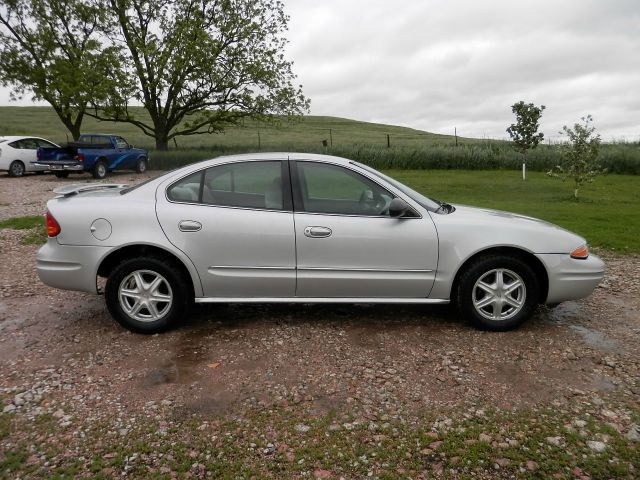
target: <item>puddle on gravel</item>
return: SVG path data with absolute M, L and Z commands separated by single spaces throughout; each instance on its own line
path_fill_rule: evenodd
M 615 353 L 619 353 L 623 350 L 619 343 L 600 332 L 580 325 L 568 325 L 568 328 L 578 333 L 586 344 L 594 348 L 605 351 Z
M 573 301 L 569 301 L 563 303 L 552 309 L 548 309 L 547 315 L 549 320 L 553 323 L 567 327 L 571 330 L 579 334 L 585 344 L 596 349 L 608 352 L 614 352 L 618 353 L 623 350 L 620 344 L 603 333 L 597 330 L 573 323 L 576 320 L 582 315 L 582 306 L 578 303 Z
M 154 369 L 143 378 L 143 385 L 147 387 L 172 383 L 184 384 L 191 383 L 197 378 L 197 371 L 209 358 L 206 347 L 206 335 L 199 331 L 195 332 L 187 331 L 179 336 L 176 340 L 173 354 L 171 358 L 161 363 L 159 367 Z

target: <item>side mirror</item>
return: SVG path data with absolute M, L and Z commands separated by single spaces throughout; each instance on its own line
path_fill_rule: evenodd
M 410 206 L 406 202 L 400 198 L 394 198 L 389 205 L 388 209 L 390 217 L 402 217 L 406 212 L 410 210 Z

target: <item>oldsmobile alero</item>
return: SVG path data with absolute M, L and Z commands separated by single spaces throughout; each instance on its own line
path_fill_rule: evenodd
M 438 202 L 363 164 L 336 157 L 311 154 L 263 153 L 221 157 L 180 168 L 136 186 L 98 184 L 63 187 L 47 205 L 48 242 L 37 253 L 37 271 L 43 283 L 57 288 L 99 293 L 98 277 L 106 278 L 104 292 L 109 312 L 121 325 L 138 332 L 156 332 L 180 323 L 193 302 L 381 303 L 456 304 L 463 317 L 488 330 L 513 329 L 531 316 L 538 304 L 552 304 L 588 296 L 603 278 L 604 263 L 590 252 L 584 238 L 556 226 L 527 216 Z

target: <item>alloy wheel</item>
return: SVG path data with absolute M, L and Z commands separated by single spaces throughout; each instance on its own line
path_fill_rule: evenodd
M 478 314 L 487 319 L 500 321 L 507 320 L 518 314 L 525 304 L 526 296 L 526 287 L 524 282 L 518 274 L 511 270 L 500 268 L 491 270 L 482 275 L 476 282 L 472 290 L 473 300 L 473 305 Z
M 118 296 L 120 304 L 125 313 L 133 319 L 143 322 L 153 322 L 161 319 L 169 313 L 173 302 L 173 293 L 168 281 L 163 276 L 156 272 L 149 270 L 136 270 L 125 277 L 120 284 L 118 291 Z

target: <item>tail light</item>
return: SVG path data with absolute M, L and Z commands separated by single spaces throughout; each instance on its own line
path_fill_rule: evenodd
M 578 259 L 584 259 L 588 258 L 589 254 L 588 246 L 587 245 L 583 245 L 573 250 L 570 254 L 571 258 Z
M 77 161 L 82 162 L 84 161 L 84 154 L 80 154 L 82 153 L 78 154 L 75 158 Z
M 61 233 L 61 228 L 56 220 L 48 210 L 46 213 L 46 225 L 47 233 L 49 237 L 55 237 Z

